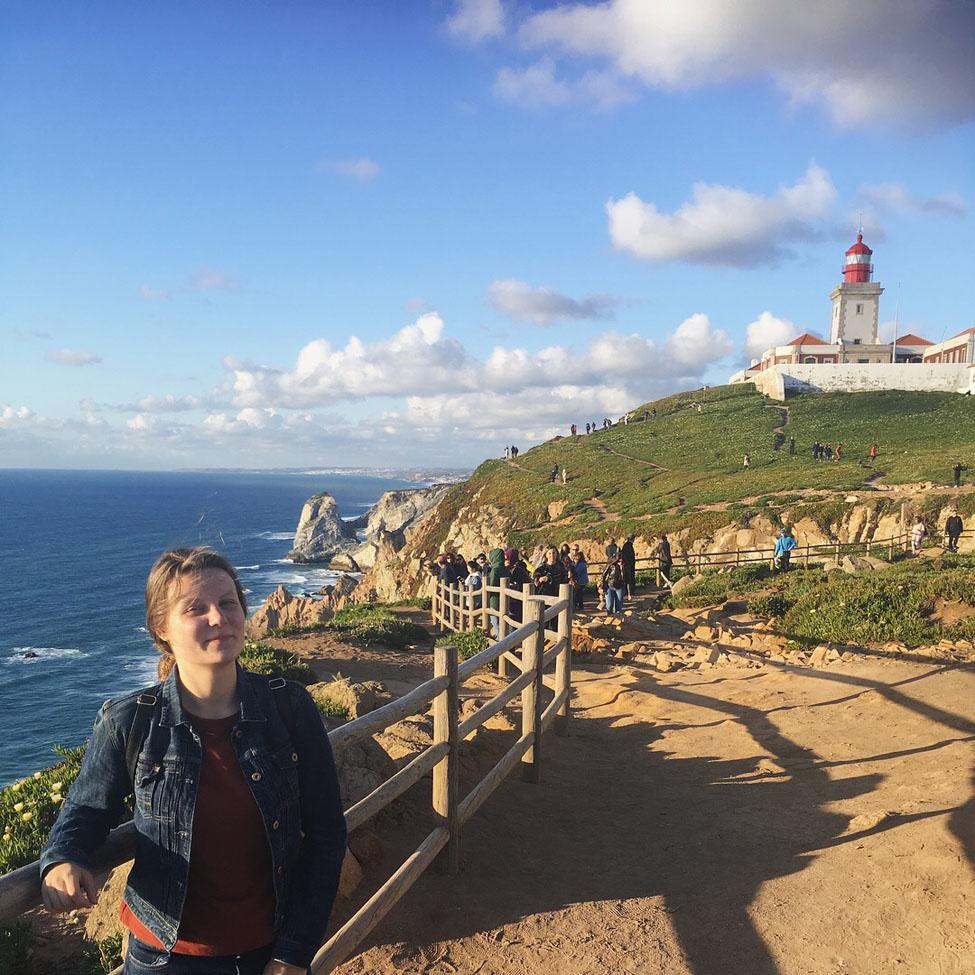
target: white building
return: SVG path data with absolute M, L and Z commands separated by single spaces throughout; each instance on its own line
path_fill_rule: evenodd
M 884 289 L 873 279 L 872 251 L 864 242 L 860 231 L 854 244 L 845 252 L 844 279 L 830 294 L 832 306 L 829 342 L 807 331 L 785 345 L 769 348 L 747 368 L 730 377 L 730 383 L 751 382 L 768 395 L 781 399 L 787 391 L 892 389 L 910 389 L 970 392 L 975 381 L 975 370 L 956 368 L 962 364 L 975 365 L 975 328 L 969 328 L 947 341 L 935 344 L 918 335 L 907 334 L 885 344 L 879 341 L 879 301 Z M 904 369 L 905 364 L 923 366 L 917 370 Z

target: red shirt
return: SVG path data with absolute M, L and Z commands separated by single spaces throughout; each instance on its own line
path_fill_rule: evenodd
M 276 935 L 272 925 L 275 901 L 270 850 L 261 814 L 238 763 L 230 738 L 238 715 L 217 719 L 205 719 L 186 713 L 202 744 L 202 763 L 194 815 L 188 887 L 173 953 L 202 956 L 240 954 L 269 945 Z M 139 921 L 123 901 L 120 913 L 121 922 L 141 941 L 156 948 L 164 947 Z

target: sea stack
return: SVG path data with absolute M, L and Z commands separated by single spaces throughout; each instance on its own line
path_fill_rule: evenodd
M 343 522 L 336 500 L 327 492 L 321 492 L 308 499 L 304 504 L 296 531 L 292 549 L 287 558 L 298 563 L 327 562 L 340 551 L 347 551 L 356 544 L 356 530 L 359 522 Z

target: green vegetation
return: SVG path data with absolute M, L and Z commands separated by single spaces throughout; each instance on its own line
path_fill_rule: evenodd
M 556 438 L 521 454 L 515 466 L 496 459 L 483 462 L 468 481 L 450 490 L 436 520 L 411 540 L 411 550 L 432 552 L 443 546 L 450 523 L 476 498 L 477 509 L 494 508 L 510 522 L 510 542 L 524 548 L 542 538 L 557 543 L 589 534 L 596 537 L 688 529 L 691 540 L 711 534 L 718 527 L 762 513 L 776 523 L 810 516 L 827 530 L 843 513 L 845 494 L 864 489 L 875 476 L 890 484 L 923 481 L 950 484 L 952 466 L 975 451 L 975 404 L 970 398 L 948 393 L 880 392 L 799 396 L 782 405 L 768 401 L 747 384 L 681 393 L 634 409 L 634 418 L 655 407 L 657 420 L 620 425 L 585 436 Z M 843 443 L 842 461 L 831 463 L 813 461 L 810 448 L 815 440 Z M 568 470 L 568 484 L 549 484 L 548 474 L 554 465 Z M 975 514 L 975 495 L 959 498 L 962 515 Z M 784 447 L 776 452 L 774 428 L 786 421 Z M 869 465 L 868 452 L 875 443 L 879 452 L 876 469 Z M 550 517 L 549 504 L 565 502 L 558 514 Z M 796 437 L 796 454 L 787 453 L 788 437 Z M 742 469 L 743 453 L 750 453 L 751 467 Z M 882 497 L 870 501 L 882 506 L 890 503 Z M 603 510 L 619 519 L 606 522 Z
M 447 634 L 438 638 L 436 642 L 437 645 L 453 645 L 457 647 L 459 659 L 468 659 L 482 650 L 486 649 L 490 642 L 487 636 L 483 631 L 474 629 L 456 633 Z
M 429 596 L 418 596 L 398 600 L 388 603 L 382 604 L 390 608 L 413 608 L 424 611 L 430 611 L 432 604 L 432 598 Z
M 312 683 L 317 679 L 311 669 L 294 654 L 271 646 L 262 642 L 247 641 L 239 660 L 241 666 L 251 672 L 272 677 L 279 677 L 305 684 Z
M 340 721 L 348 721 L 351 717 L 348 707 L 341 703 L 324 697 L 313 697 L 317 708 L 323 717 Z
M 71 961 L 60 957 L 56 963 L 40 963 L 32 953 L 38 941 L 29 921 L 19 920 L 0 926 L 0 973 L 31 973 L 35 975 L 106 975 L 122 964 L 122 940 L 120 935 L 112 935 L 99 942 L 86 942 L 80 957 Z
M 936 643 L 942 639 L 975 641 L 975 615 L 944 626 L 934 614 L 938 601 L 975 607 L 975 556 L 945 555 L 937 559 L 901 559 L 887 568 L 850 575 L 836 569 L 828 574 L 819 569 L 796 569 L 784 574 L 772 575 L 766 567 L 747 567 L 727 572 L 711 571 L 677 595 L 668 597 L 663 604 L 675 607 L 700 607 L 717 604 L 731 597 L 749 597 L 748 608 L 754 615 L 778 618 L 781 633 L 803 644 L 826 642 L 860 644 L 898 642 L 910 648 Z
M 395 614 L 386 606 L 379 604 L 363 603 L 345 607 L 337 612 L 324 626 L 325 630 L 340 633 L 343 639 L 355 644 L 366 645 L 376 644 L 401 649 L 428 639 L 426 628 L 409 620 L 403 619 Z

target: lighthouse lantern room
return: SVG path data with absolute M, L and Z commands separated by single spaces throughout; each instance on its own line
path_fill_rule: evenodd
M 857 234 L 856 242 L 846 251 L 842 283 L 836 286 L 830 296 L 832 302 L 831 343 L 845 346 L 872 346 L 878 343 L 879 309 L 879 299 L 883 289 L 879 284 L 871 280 L 873 271 L 872 250 L 864 243 L 862 229 Z M 840 361 L 858 361 L 854 350 L 845 347 Z

